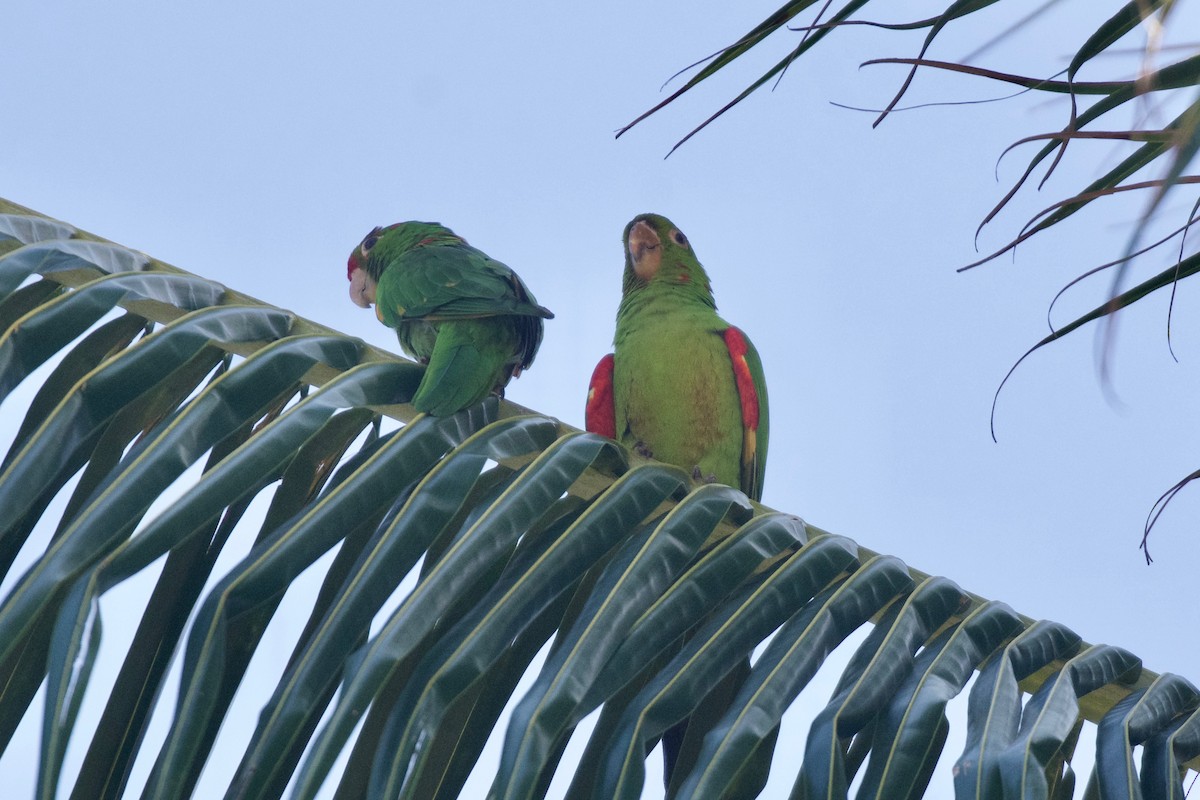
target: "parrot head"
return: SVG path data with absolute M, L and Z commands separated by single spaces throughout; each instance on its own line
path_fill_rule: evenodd
M 624 278 L 624 293 L 653 285 L 671 285 L 684 287 L 711 297 L 711 290 L 708 277 L 696 256 L 687 237 L 667 218 L 656 214 L 643 214 L 636 217 L 626 226 L 623 237 L 626 259 Z
M 375 302 L 375 294 L 377 274 L 373 276 L 369 271 L 368 262 L 371 251 L 377 243 L 384 229 L 380 227 L 375 227 L 350 254 L 347 264 L 347 276 L 351 283 L 350 290 L 350 299 L 357 305 L 364 308 L 368 308 Z

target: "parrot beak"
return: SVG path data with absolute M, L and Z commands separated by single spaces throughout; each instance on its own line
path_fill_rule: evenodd
M 350 275 L 350 288 L 349 292 L 350 298 L 358 307 L 369 308 L 376 300 L 376 283 L 362 268 L 355 268 Z
M 644 220 L 636 223 L 630 231 L 628 238 L 628 249 L 634 270 L 638 277 L 644 281 L 649 281 L 657 272 L 660 266 L 662 258 L 662 250 L 660 237 L 650 224 Z

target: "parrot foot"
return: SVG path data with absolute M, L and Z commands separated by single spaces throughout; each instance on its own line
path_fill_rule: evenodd
M 634 452 L 643 457 L 649 459 L 653 459 L 654 457 L 653 451 L 642 441 L 638 441 L 633 448 Z
M 718 482 L 716 476 L 712 474 L 706 476 L 702 474 L 699 465 L 693 466 L 692 475 L 692 479 L 697 482 L 708 484 L 716 483 Z

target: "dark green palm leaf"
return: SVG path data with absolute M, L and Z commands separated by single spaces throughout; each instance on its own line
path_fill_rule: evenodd
M 376 613 L 395 587 L 396 577 L 407 574 L 427 550 L 432 539 L 452 520 L 489 458 L 512 458 L 546 446 L 554 439 L 554 424 L 537 417 L 507 419 L 489 426 L 465 441 L 454 453 L 437 464 L 421 482 L 423 490 L 410 493 L 402 509 L 359 554 L 321 620 L 293 660 L 274 697 L 266 705 L 254 738 L 255 745 L 239 770 L 238 795 L 259 798 L 260 787 L 289 755 L 292 765 L 301 753 L 287 749 L 305 742 L 296 740 L 296 731 L 325 709 L 298 705 L 299 700 L 321 696 L 324 688 L 333 688 L 346 653 L 356 648 Z
M 1173 720 L 1166 727 L 1150 736 L 1144 745 L 1140 776 L 1144 797 L 1148 800 L 1183 800 L 1186 796 L 1182 779 L 1188 770 L 1182 765 L 1200 755 L 1200 712 L 1194 711 L 1189 714 L 1181 714 Z M 1189 684 L 1180 692 L 1171 692 L 1176 696 L 1182 695 L 1186 698 L 1194 688 Z
M 543 667 L 541 674 L 514 711 L 493 793 L 496 798 L 525 797 L 532 791 L 565 732 L 594 709 L 581 703 L 610 656 L 619 647 L 637 617 L 665 591 L 677 573 L 684 569 L 716 526 L 737 502 L 745 512 L 751 511 L 743 494 L 724 486 L 709 485 L 692 492 L 657 525 L 627 540 L 592 590 L 586 607 L 557 643 L 557 649 Z
M 1133 749 L 1170 728 L 1173 722 L 1188 717 L 1200 704 L 1200 696 L 1194 687 L 1176 675 L 1160 675 L 1148 688 L 1131 694 L 1113 707 L 1100 723 L 1097 735 L 1097 750 L 1103 754 L 1098 760 L 1100 767 L 1096 773 L 1100 790 L 1105 797 L 1131 799 L 1143 794 L 1138 789 L 1144 789 L 1147 795 L 1166 794 L 1178 783 L 1178 772 L 1168 778 L 1170 782 L 1154 788 L 1139 786 L 1139 777 L 1133 762 Z M 1157 783 L 1163 776 L 1152 769 L 1142 770 L 1144 784 Z
M 929 645 L 915 663 L 910 679 L 895 693 L 874 729 L 870 761 L 857 797 L 862 799 L 913 798 L 922 796 L 934 764 L 938 760 L 948 727 L 945 711 L 947 701 L 958 694 L 981 662 L 1022 629 L 1021 619 L 1006 605 L 992 601 L 979 606 L 957 626 L 951 627 Z
M 46 275 L 76 270 L 88 271 L 95 277 L 105 274 L 144 270 L 150 262 L 146 256 L 112 243 L 71 239 L 38 241 L 11 251 L 0 257 L 0 297 L 6 297 L 26 279 L 35 273 Z
M 77 231 L 72 226 L 53 219 L 25 213 L 0 213 L 0 243 L 9 243 L 18 246 L 44 240 L 68 239 Z

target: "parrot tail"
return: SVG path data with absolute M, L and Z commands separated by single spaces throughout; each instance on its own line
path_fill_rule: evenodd
M 411 403 L 416 410 L 435 416 L 448 416 L 480 401 L 496 388 L 504 385 L 511 374 L 514 359 L 512 336 L 500 318 L 488 318 L 442 322 L 425 374 Z

